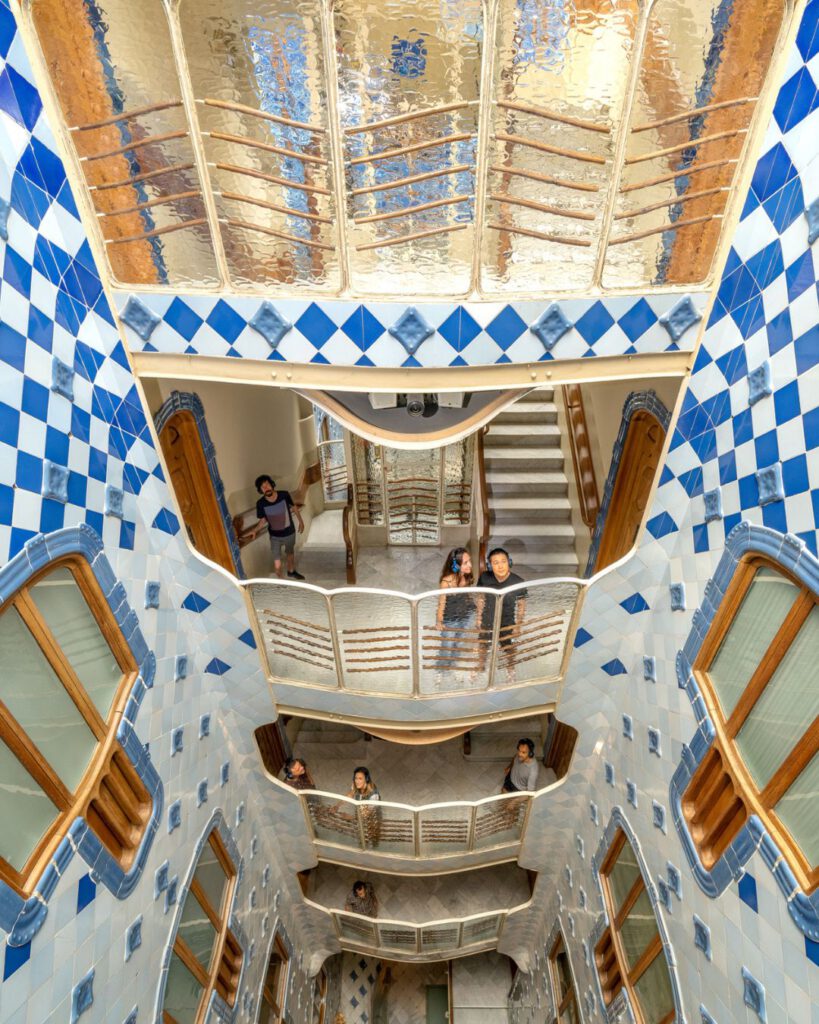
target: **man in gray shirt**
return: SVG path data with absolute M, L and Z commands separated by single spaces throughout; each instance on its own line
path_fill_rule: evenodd
M 517 746 L 517 755 L 507 769 L 503 783 L 502 792 L 507 793 L 533 791 L 537 789 L 539 766 L 534 757 L 535 749 L 534 741 L 528 738 L 521 738 Z

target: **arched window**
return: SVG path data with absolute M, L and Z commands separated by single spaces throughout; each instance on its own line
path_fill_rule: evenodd
M 774 838 L 803 889 L 810 894 L 819 884 L 819 803 L 814 796 L 819 788 L 819 690 L 814 679 L 819 657 L 819 611 L 816 593 L 780 566 L 760 556 L 748 556 L 740 563 L 694 662 L 693 671 L 705 697 L 717 737 L 691 779 L 682 798 L 683 815 L 703 866 L 710 871 L 751 815 L 758 815 Z
M 229 927 L 230 909 L 236 882 L 236 868 L 218 831 L 215 827 L 203 845 L 181 910 L 178 927 L 171 952 L 162 1004 L 163 1024 L 200 1024 L 205 1018 L 213 991 L 229 1007 L 235 1003 L 243 956 L 241 945 Z
M 671 978 L 653 905 L 633 848 L 622 828 L 617 828 L 600 867 L 600 875 L 609 923 L 595 948 L 595 959 L 605 1005 L 609 1006 L 624 988 L 628 994 L 637 1024 L 671 1024 L 676 1018 L 676 1006 Z
M 152 798 L 117 738 L 117 731 L 137 670 L 136 662 L 87 560 L 74 556 L 55 561 L 16 590 L 0 609 L 0 818 L 15 825 L 0 831 L 0 877 L 22 897 L 30 894 L 55 850 L 77 817 L 82 815 L 97 838 L 125 872 L 132 866 L 152 815 Z

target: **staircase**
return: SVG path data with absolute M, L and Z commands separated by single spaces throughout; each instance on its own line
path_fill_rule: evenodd
M 494 419 L 484 440 L 485 470 L 491 521 L 490 548 L 498 546 L 506 548 L 514 558 L 515 570 L 526 578 L 539 578 L 556 576 L 577 576 L 579 572 L 560 434 L 553 390 L 537 390 L 521 398 Z

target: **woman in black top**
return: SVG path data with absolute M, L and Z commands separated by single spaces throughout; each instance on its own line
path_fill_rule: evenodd
M 461 546 L 450 551 L 445 561 L 439 580 L 439 587 L 443 590 L 451 590 L 455 593 L 442 594 L 438 603 L 436 625 L 440 637 L 438 665 L 439 669 L 453 669 L 471 667 L 469 663 L 473 657 L 474 637 L 471 628 L 475 621 L 475 598 L 473 594 L 460 592 L 462 588 L 467 588 L 473 585 L 472 563 L 469 551 Z

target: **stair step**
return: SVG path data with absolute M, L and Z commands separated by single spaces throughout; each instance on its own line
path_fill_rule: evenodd
M 532 470 L 548 469 L 538 463 L 552 463 L 563 460 L 563 454 L 559 446 L 554 448 L 529 446 L 522 447 L 504 446 L 492 446 L 485 448 L 484 454 L 488 469 L 490 463 L 497 463 L 501 462 L 514 463 L 520 467 L 520 463 L 532 463 Z
M 537 523 L 556 520 L 569 521 L 571 516 L 571 507 L 568 497 L 559 495 L 538 498 L 526 495 L 502 494 L 494 496 L 490 504 L 492 523 L 515 523 L 532 522 Z
M 533 472 L 521 470 L 511 471 L 500 471 L 487 469 L 487 489 L 490 499 L 490 508 L 494 508 L 497 498 L 503 495 L 539 495 L 545 497 L 554 495 L 565 496 L 568 490 L 568 483 L 565 474 L 561 472 Z
M 497 423 L 526 422 L 536 421 L 555 423 L 557 419 L 557 408 L 553 402 L 545 401 L 530 402 L 523 405 L 516 403 L 501 412 L 492 422 L 493 428 Z
M 512 423 L 493 421 L 485 443 L 492 446 L 508 444 L 522 445 L 529 444 L 538 445 L 556 438 L 559 445 L 560 431 L 557 424 L 538 421 L 522 423 Z
M 575 534 L 574 529 L 570 522 L 537 522 L 517 521 L 516 526 L 519 536 L 529 538 L 540 538 L 544 540 L 559 539 L 573 545 Z
M 553 400 L 554 394 L 554 388 L 540 388 L 531 391 L 517 400 L 515 404 L 525 403 L 527 404 L 544 400 Z

